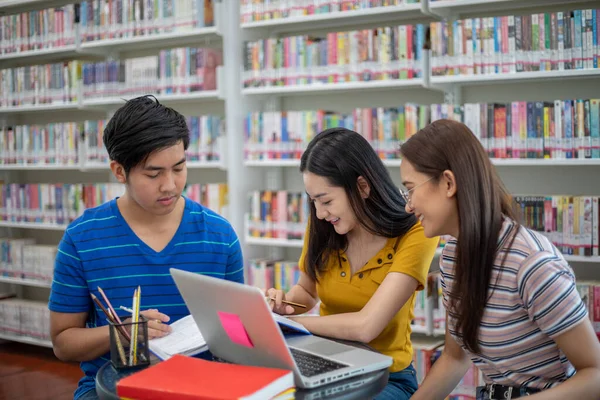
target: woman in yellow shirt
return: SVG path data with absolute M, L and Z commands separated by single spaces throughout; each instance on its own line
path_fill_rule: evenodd
M 360 134 L 344 128 L 332 128 L 322 132 L 313 139 L 302 156 L 300 169 L 302 173 L 306 191 L 311 201 L 309 222 L 299 263 L 301 271 L 298 283 L 286 293 L 270 288 L 267 293 L 276 299 L 273 305 L 274 311 L 281 314 L 295 314 L 303 312 L 281 302 L 285 300 L 306 304 L 309 309 L 321 301 L 319 317 L 292 317 L 313 333 L 323 336 L 367 343 L 376 350 L 393 358 L 388 385 L 377 399 L 409 399 L 418 387 L 412 362 L 412 347 L 410 337 L 416 291 L 424 288 L 429 268 L 438 242 L 437 238 L 426 238 L 423 229 L 415 217 L 405 211 L 405 203 L 382 161 L 367 141 Z

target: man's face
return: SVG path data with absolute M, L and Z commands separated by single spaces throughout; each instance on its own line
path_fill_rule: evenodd
M 149 156 L 145 162 L 131 169 L 127 177 L 127 186 L 128 194 L 142 209 L 151 214 L 159 216 L 169 214 L 174 210 L 187 181 L 187 172 L 184 146 L 181 142 L 175 145 L 153 153 Z

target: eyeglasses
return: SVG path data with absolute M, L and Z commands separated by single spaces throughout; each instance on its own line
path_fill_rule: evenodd
M 410 204 L 411 200 L 411 192 L 413 191 L 420 186 L 423 185 L 431 180 L 435 178 L 436 177 L 431 177 L 425 181 L 413 187 L 412 189 L 408 190 L 400 190 L 400 193 L 403 198 L 406 202 L 408 204 Z

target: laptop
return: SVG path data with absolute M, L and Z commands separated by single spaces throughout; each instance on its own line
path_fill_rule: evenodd
M 216 357 L 233 363 L 293 370 L 296 386 L 302 388 L 313 388 L 370 372 L 385 369 L 392 365 L 393 359 L 380 353 L 340 343 L 313 335 L 298 334 L 285 337 L 276 322 L 261 290 L 251 286 L 171 268 L 170 272 L 211 353 Z

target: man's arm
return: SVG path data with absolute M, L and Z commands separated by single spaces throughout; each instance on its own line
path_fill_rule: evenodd
M 105 354 L 110 351 L 109 338 L 109 327 L 105 326 L 94 328 L 86 328 L 85 324 L 88 316 L 88 312 L 74 313 L 65 313 L 50 311 L 50 331 L 55 355 L 60 359 L 64 361 L 89 361 L 97 358 Z
M 241 283 L 244 283 L 244 266 L 242 250 L 240 244 L 239 239 L 236 234 L 232 227 L 230 233 L 228 256 L 227 264 L 226 269 L 225 279 L 228 280 Z

